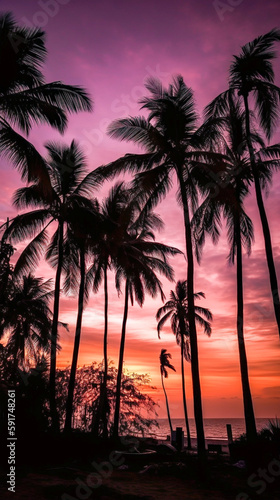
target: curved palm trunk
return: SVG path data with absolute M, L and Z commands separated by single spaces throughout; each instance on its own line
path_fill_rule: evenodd
M 104 365 L 103 379 L 102 383 L 100 387 L 100 402 L 96 413 L 93 418 L 92 429 L 93 435 L 97 438 L 98 434 L 100 422 L 100 418 L 102 421 L 103 435 L 104 439 L 108 437 L 107 416 L 106 411 L 107 391 L 108 369 L 108 356 L 107 352 L 108 334 L 108 289 L 107 268 L 107 264 L 104 268 L 104 339 L 103 343 Z
M 277 278 L 274 261 L 270 231 L 266 213 L 263 201 L 261 189 L 259 180 L 256 169 L 256 164 L 252 145 L 250 127 L 248 96 L 244 95 L 244 99 L 246 118 L 246 128 L 247 144 L 250 156 L 252 171 L 254 179 L 255 191 L 262 227 L 265 245 L 266 258 L 269 272 L 271 290 L 273 301 L 275 316 L 278 328 L 279 335 L 280 337 L 280 304 Z
M 187 432 L 187 438 L 188 448 L 190 449 L 192 448 L 191 443 L 190 431 L 189 424 L 187 408 L 186 394 L 185 387 L 184 365 L 184 336 L 182 332 L 181 337 L 181 369 L 182 381 L 183 401 L 184 411 L 186 428 Z
M 53 432 L 59 432 L 59 419 L 56 406 L 56 389 L 55 385 L 56 373 L 56 362 L 57 342 L 58 320 L 59 311 L 60 289 L 60 283 L 62 270 L 63 256 L 63 222 L 60 221 L 58 231 L 59 229 L 58 242 L 58 261 L 55 282 L 54 306 L 51 339 L 51 352 L 50 375 L 49 388 L 50 386 L 50 403 L 51 425 Z
M 123 317 L 122 330 L 120 348 L 119 359 L 116 391 L 115 411 L 114 415 L 113 434 L 114 439 L 118 437 L 119 418 L 120 410 L 121 388 L 121 384 L 123 365 L 124 353 L 125 341 L 126 325 L 128 313 L 129 288 L 128 284 L 128 280 L 126 280 L 125 295 L 124 313 Z
M 242 251 L 240 231 L 240 221 L 238 216 L 235 222 L 237 261 L 237 325 L 238 343 L 240 366 L 242 386 L 245 421 L 247 438 L 248 440 L 252 441 L 257 437 L 254 412 L 250 388 L 248 370 L 246 351 L 245 348 L 244 333 L 243 329 L 244 325 L 243 298 L 243 287 L 242 264 Z
M 85 280 L 85 251 L 84 244 L 82 244 L 80 250 L 80 282 L 78 304 L 78 311 L 76 327 L 75 336 L 74 346 L 71 369 L 69 382 L 68 389 L 68 393 L 66 405 L 66 416 L 64 430 L 66 432 L 71 432 L 71 427 L 73 408 L 73 401 L 74 395 L 75 381 L 77 366 L 81 332 L 83 309 L 84 302 Z
M 165 397 L 166 406 L 168 418 L 170 429 L 170 442 L 172 442 L 172 434 L 173 430 L 172 425 L 170 414 L 169 406 L 168 401 L 166 390 L 164 384 L 163 378 L 163 374 L 161 371 L 161 380 L 164 393 Z
M 197 337 L 195 321 L 194 292 L 194 267 L 192 243 L 192 238 L 189 213 L 188 202 L 185 189 L 182 171 L 178 166 L 177 172 L 182 200 L 184 213 L 185 238 L 186 240 L 186 252 L 188 264 L 187 269 L 187 282 L 188 304 L 190 335 L 191 359 L 191 366 L 193 389 L 194 411 L 197 435 L 197 445 L 198 453 L 205 453 L 205 442 L 202 407 L 201 392 L 199 372 L 198 347 L 197 342 Z

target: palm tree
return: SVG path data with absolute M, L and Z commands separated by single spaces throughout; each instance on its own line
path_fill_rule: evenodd
M 244 198 L 248 195 L 250 183 L 252 179 L 250 164 L 250 157 L 246 155 L 245 126 L 245 117 L 238 105 L 232 103 L 229 114 L 223 121 L 223 126 L 229 141 L 220 138 L 219 144 L 224 154 L 224 161 L 205 166 L 208 170 L 214 188 L 215 196 L 211 193 L 205 199 L 195 214 L 193 221 L 196 226 L 196 239 L 199 246 L 204 245 L 206 231 L 211 235 L 214 243 L 218 240 L 222 216 L 226 220 L 227 234 L 230 246 L 229 263 L 234 264 L 236 257 L 237 275 L 237 333 L 241 376 L 247 439 L 253 441 L 256 437 L 256 426 L 252 399 L 250 387 L 244 335 L 244 313 L 242 246 L 246 248 L 248 254 L 250 254 L 253 237 L 253 223 L 244 210 Z M 254 143 L 262 143 L 261 139 L 255 134 Z M 213 126 L 217 126 L 216 119 Z M 214 180 L 215 176 L 219 180 Z
M 185 420 L 187 432 L 188 446 L 191 449 L 191 442 L 189 425 L 187 407 L 185 386 L 184 365 L 184 358 L 187 360 L 191 360 L 189 344 L 189 323 L 187 287 L 187 282 L 178 280 L 175 290 L 170 292 L 170 300 L 165 303 L 163 307 L 159 308 L 156 315 L 158 322 L 157 328 L 159 337 L 160 337 L 160 332 L 167 320 L 171 320 L 171 328 L 176 338 L 177 343 L 181 349 L 181 370 L 182 380 L 183 400 Z M 208 309 L 201 307 L 195 305 L 195 319 L 198 324 L 204 328 L 204 332 L 209 336 L 211 333 L 211 327 L 209 321 L 212 321 L 212 314 Z M 194 294 L 194 298 L 198 299 L 205 296 L 202 291 Z
M 161 349 L 161 352 L 159 357 L 160 361 L 160 366 L 161 380 L 164 393 L 165 397 L 167 412 L 170 429 L 171 437 L 172 440 L 172 434 L 173 430 L 172 425 L 168 401 L 166 390 L 164 384 L 164 378 L 168 378 L 168 373 L 167 368 L 174 370 L 172 371 L 176 371 L 173 365 L 171 365 L 169 359 L 173 358 L 169 352 L 168 354 L 166 349 Z
M 7 345 L 8 353 L 12 354 L 14 361 L 14 370 L 16 371 L 19 365 L 23 367 L 32 360 L 38 361 L 41 350 L 50 351 L 50 342 L 51 320 L 52 314 L 49 305 L 50 300 L 52 296 L 51 285 L 51 280 L 43 281 L 43 278 L 35 278 L 33 275 L 29 274 L 20 279 L 13 276 L 11 279 L 9 296 L 4 301 L 2 305 L 2 314 L 0 326 L 0 338 L 6 333 L 8 333 L 8 338 Z
M 146 210 L 138 212 L 138 208 L 137 200 L 133 199 L 124 210 L 125 214 L 122 221 L 126 221 L 122 229 L 122 244 L 117 251 L 116 260 L 116 288 L 120 292 L 123 279 L 125 284 L 124 310 L 123 317 L 121 337 L 119 357 L 115 408 L 113 430 L 113 436 L 117 438 L 118 434 L 121 394 L 121 385 L 124 355 L 125 341 L 129 302 L 133 305 L 135 299 L 141 307 L 143 305 L 146 291 L 154 298 L 159 292 L 163 301 L 164 297 L 161 283 L 156 274 L 158 271 L 170 280 L 173 280 L 173 271 L 167 261 L 167 255 L 175 255 L 181 252 L 177 249 L 154 241 L 154 236 L 152 229 L 160 228 L 162 224 L 161 220 L 152 212 Z
M 42 65 L 46 57 L 45 38 L 44 32 L 39 29 L 19 27 L 16 23 L 11 13 L 5 13 L 0 16 L 0 65 L 2 69 L 0 79 L 0 153 L 9 158 L 20 172 L 23 179 L 29 181 L 40 180 L 46 192 L 49 188 L 49 177 L 44 160 L 32 144 L 13 128 L 15 127 L 27 135 L 33 124 L 46 123 L 63 132 L 67 124 L 67 112 L 91 111 L 92 107 L 91 100 L 83 88 L 76 86 L 66 85 L 58 81 L 46 84 L 42 69 Z
M 103 277 L 104 283 L 104 330 L 103 345 L 104 367 L 102 384 L 100 384 L 100 394 L 98 407 L 94 415 L 92 427 L 92 431 L 97 437 L 101 418 L 103 430 L 103 437 L 107 438 L 108 434 L 107 423 L 108 420 L 107 413 L 108 406 L 107 401 L 108 360 L 107 348 L 108 340 L 108 271 L 113 269 L 117 261 L 116 257 L 118 252 L 119 246 L 123 244 L 119 234 L 122 232 L 123 220 L 129 198 L 129 191 L 122 181 L 112 187 L 107 198 L 103 202 L 100 208 L 104 223 L 104 227 L 105 231 L 99 239 L 98 246 L 95 250 L 94 261 L 87 274 L 87 279 L 89 284 L 93 284 L 93 290 L 97 293 Z
M 78 290 L 78 309 L 75 333 L 75 337 L 66 404 L 66 414 L 64 430 L 66 432 L 71 431 L 71 426 L 73 410 L 73 404 L 75 384 L 82 325 L 82 321 L 84 306 L 88 299 L 88 292 L 86 288 L 87 266 L 87 260 L 94 250 L 100 240 L 101 228 L 103 231 L 101 215 L 100 217 L 98 204 L 92 201 L 92 207 L 86 212 L 84 208 L 76 207 L 72 215 L 65 239 L 63 265 L 66 275 L 64 288 L 66 292 Z
M 149 110 L 149 115 L 147 119 L 141 116 L 122 119 L 113 122 L 109 128 L 109 134 L 118 139 L 131 141 L 145 148 L 146 152 L 142 154 L 128 154 L 105 167 L 105 175 L 112 176 L 121 171 L 139 172 L 135 179 L 135 184 L 143 198 L 147 200 L 147 206 L 152 207 L 165 196 L 172 185 L 172 174 L 175 173 L 178 185 L 178 192 L 177 199 L 183 209 L 187 264 L 188 301 L 190 329 L 190 344 L 191 348 L 194 407 L 199 452 L 205 452 L 205 443 L 203 423 L 197 340 L 194 306 L 194 275 L 193 240 L 190 222 L 191 218 L 191 212 L 197 207 L 197 186 L 203 173 L 198 169 L 196 173 L 192 170 L 190 160 L 194 158 L 212 157 L 213 153 L 205 151 L 201 145 L 200 133 L 196 130 L 198 118 L 195 108 L 192 90 L 186 86 L 182 77 L 178 75 L 168 89 L 164 89 L 159 81 L 154 79 L 149 79 L 146 86 L 150 93 L 149 97 L 142 100 L 143 108 Z
M 98 187 L 101 181 L 97 170 L 86 175 L 85 158 L 75 141 L 72 141 L 70 147 L 49 142 L 46 146 L 49 153 L 48 166 L 48 172 L 50 177 L 51 195 L 44 192 L 41 188 L 41 184 L 35 183 L 27 187 L 18 189 L 14 196 L 14 203 L 17 208 L 34 207 L 33 211 L 17 216 L 11 224 L 7 231 L 11 241 L 20 241 L 26 238 L 33 238 L 22 253 L 15 268 L 15 273 L 23 272 L 37 264 L 48 242 L 48 228 L 53 222 L 57 221 L 57 227 L 52 237 L 46 256 L 47 260 L 56 267 L 55 286 L 51 340 L 50 392 L 50 403 L 52 419 L 54 429 L 58 430 L 58 423 L 56 411 L 55 398 L 56 349 L 61 277 L 63 266 L 65 230 L 74 219 L 78 209 L 81 220 L 87 220 L 89 211 L 92 211 L 92 202 L 85 196 L 90 194 L 94 188 Z
M 266 256 L 270 279 L 270 283 L 276 320 L 280 337 L 280 304 L 277 277 L 275 267 L 269 226 L 262 195 L 260 178 L 252 138 L 249 99 L 252 94 L 261 126 L 269 140 L 277 123 L 280 94 L 280 88 L 274 84 L 274 73 L 271 61 L 277 56 L 274 50 L 275 43 L 280 40 L 280 30 L 273 29 L 267 33 L 256 38 L 251 42 L 243 46 L 239 56 L 235 56 L 230 68 L 229 89 L 221 94 L 210 103 L 206 109 L 206 117 L 224 114 L 228 109 L 230 98 L 234 95 L 238 95 L 243 102 L 246 120 L 246 139 L 254 182 L 256 196 L 262 227 L 265 245 Z

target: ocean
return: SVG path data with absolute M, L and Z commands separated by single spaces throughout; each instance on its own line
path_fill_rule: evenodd
M 211 439 L 227 440 L 226 424 L 231 424 L 232 428 L 233 438 L 238 438 L 241 434 L 245 433 L 245 421 L 241 418 L 213 418 L 207 419 L 204 419 L 204 430 L 206 438 Z M 149 434 L 158 439 L 166 439 L 168 434 L 170 436 L 170 431 L 168 419 L 158 419 L 159 428 L 154 427 Z M 174 430 L 178 427 L 182 427 L 186 437 L 185 419 L 172 419 L 172 425 Z M 259 431 L 268 425 L 270 418 L 257 418 L 256 421 L 257 430 Z M 195 419 L 189 419 L 191 439 L 196 437 Z

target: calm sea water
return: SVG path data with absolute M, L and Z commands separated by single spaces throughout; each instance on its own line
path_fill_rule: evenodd
M 216 419 L 212 418 L 213 419 L 204 419 L 204 429 L 206 438 L 219 439 L 227 439 L 226 424 L 231 424 L 232 428 L 233 438 L 238 438 L 241 434 L 245 433 L 245 421 L 241 418 L 220 418 Z M 170 434 L 170 430 L 168 422 L 168 419 L 158 419 L 159 428 L 153 428 L 152 433 L 157 439 L 165 439 Z M 186 436 L 185 419 L 172 419 L 172 425 L 174 430 L 178 427 L 182 427 L 184 431 L 184 435 Z M 256 421 L 257 430 L 260 430 L 268 425 L 270 419 L 266 418 L 257 418 Z M 189 419 L 190 431 L 192 439 L 196 437 L 195 423 L 194 419 Z

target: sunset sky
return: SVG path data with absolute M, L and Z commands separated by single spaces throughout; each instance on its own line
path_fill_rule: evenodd
M 61 80 L 65 83 L 81 85 L 87 89 L 94 101 L 94 112 L 71 115 L 64 138 L 47 126 L 34 127 L 29 138 L 44 155 L 44 142 L 54 139 L 68 143 L 75 137 L 87 155 L 89 170 L 137 149 L 128 143 L 121 143 L 106 136 L 106 128 L 112 120 L 130 115 L 140 115 L 138 101 L 145 93 L 144 83 L 149 76 L 157 76 L 167 85 L 174 75 L 181 74 L 188 86 L 192 87 L 200 114 L 206 104 L 227 87 L 228 70 L 233 54 L 238 54 L 242 45 L 280 24 L 279 0 L 242 0 L 208 1 L 172 0 L 96 0 L 91 2 L 83 0 L 20 0 L 1 1 L 1 11 L 13 11 L 17 22 L 22 25 L 39 26 L 46 31 L 48 56 L 44 72 L 47 81 Z M 214 317 L 211 339 L 199 331 L 199 355 L 204 413 L 204 417 L 243 417 L 243 411 L 236 331 L 236 270 L 227 263 L 228 246 L 224 232 L 217 247 L 208 241 L 205 247 L 201 264 L 195 271 L 195 290 L 204 292 L 207 298 L 199 303 L 212 311 Z M 261 229 L 254 194 L 246 200 L 246 208 L 254 223 L 255 239 L 251 257 L 244 256 L 245 333 L 250 379 L 256 417 L 280 417 L 280 344 L 273 312 Z M 153 300 L 147 296 L 142 310 L 135 304 L 129 311 L 125 357 L 125 368 L 150 375 L 154 399 L 160 403 L 159 416 L 166 417 L 160 381 L 158 359 L 162 347 L 170 351 L 177 373 L 171 373 L 166 383 L 171 405 L 171 414 L 175 417 L 183 416 L 180 370 L 180 351 L 168 326 L 163 330 L 160 341 L 157 336 L 155 314 L 161 303 L 160 298 Z M 103 290 L 92 296 L 84 314 L 79 365 L 102 360 L 103 318 Z M 176 182 L 167 197 L 156 209 L 165 222 L 165 228 L 158 236 L 158 240 L 184 250 L 184 239 L 182 213 L 175 200 Z M 265 203 L 270 224 L 277 272 L 280 281 L 280 243 L 279 224 L 280 202 L 280 174 L 276 174 Z M 109 357 L 117 362 L 123 307 L 123 295 L 119 299 L 114 289 L 114 275 L 110 277 L 109 332 Z M 58 358 L 59 366 L 65 366 L 71 363 L 75 323 L 77 298 L 62 297 L 60 319 L 69 323 L 70 333 L 61 332 L 62 350 Z M 16 170 L 2 159 L 0 167 L 2 192 L 0 201 L 1 221 L 16 214 L 10 202 L 14 190 L 23 185 Z M 183 256 L 172 260 L 176 280 L 186 278 L 186 262 Z M 54 277 L 54 271 L 43 261 L 35 273 L 39 276 Z M 186 367 L 186 384 L 191 417 L 192 413 L 190 366 Z M 280 86 L 280 58 L 275 61 L 276 84 Z M 175 284 L 163 280 L 166 297 Z M 107 193 L 109 185 L 105 185 L 101 192 L 94 194 L 100 198 Z M 273 142 L 280 142 L 279 127 L 273 138 Z

